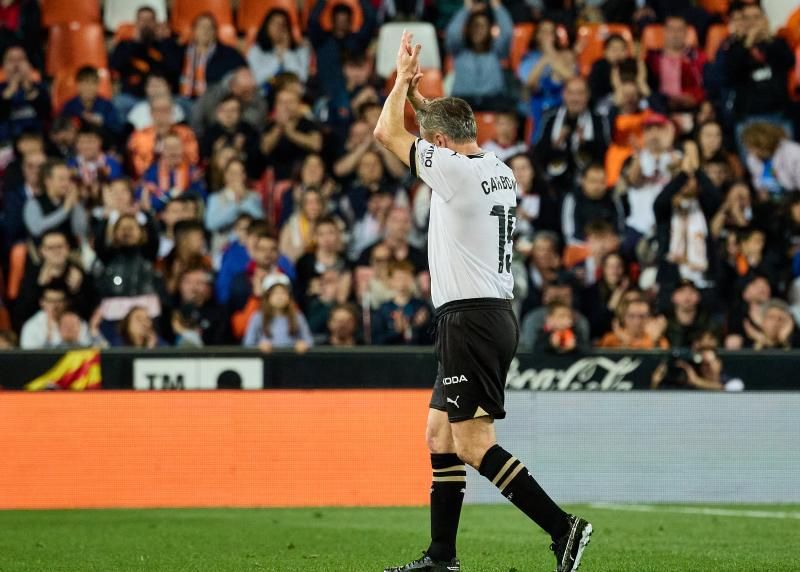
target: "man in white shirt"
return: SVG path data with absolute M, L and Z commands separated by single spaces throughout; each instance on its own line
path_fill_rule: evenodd
M 44 288 L 40 302 L 41 309 L 24 323 L 21 331 L 20 344 L 21 349 L 40 349 L 56 347 L 62 345 L 62 339 L 59 322 L 67 307 L 66 291 L 59 287 L 49 286 Z M 91 346 L 92 338 L 85 322 L 80 321 L 80 332 L 77 342 L 79 346 Z
M 516 350 L 520 330 L 511 307 L 513 283 L 511 263 L 517 199 L 514 173 L 492 153 L 485 153 L 476 142 L 477 129 L 474 114 L 466 102 L 457 98 L 424 99 L 416 88 L 421 77 L 418 61 L 421 45 L 411 46 L 411 35 L 404 32 L 397 58 L 397 80 L 385 103 L 374 133 L 376 139 L 405 163 L 433 190 L 429 234 L 429 258 L 433 304 L 437 310 L 436 350 L 439 367 L 429 411 L 427 431 L 433 474 L 431 493 L 431 543 L 421 559 L 385 572 L 403 572 L 412 570 L 459 571 L 455 543 L 466 478 L 466 462 L 494 484 L 516 506 L 552 536 L 558 572 L 576 571 L 592 530 L 590 523 L 562 511 L 537 483 L 523 464 L 496 443 L 494 420 L 506 417 L 503 406 L 506 375 Z M 422 138 L 416 138 L 404 129 L 404 108 L 406 95 L 416 110 Z

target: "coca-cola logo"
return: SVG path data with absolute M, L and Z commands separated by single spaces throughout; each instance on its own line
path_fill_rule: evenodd
M 510 367 L 506 381 L 506 388 L 519 389 L 561 391 L 580 390 L 621 391 L 630 391 L 635 383 L 625 377 L 637 370 L 643 360 L 630 357 L 623 357 L 617 360 L 599 356 L 582 358 L 573 363 L 567 369 L 543 368 L 538 370 L 533 368 L 520 370 L 520 363 L 518 358 L 514 358 Z

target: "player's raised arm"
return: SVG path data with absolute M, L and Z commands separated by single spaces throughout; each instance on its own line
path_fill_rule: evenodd
M 397 76 L 393 87 L 385 102 L 374 132 L 375 138 L 385 147 L 398 157 L 405 165 L 410 166 L 410 150 L 417 138 L 405 129 L 404 116 L 405 97 L 410 93 L 411 84 L 418 72 L 418 61 L 421 45 L 411 46 L 411 34 L 404 30 L 397 56 Z

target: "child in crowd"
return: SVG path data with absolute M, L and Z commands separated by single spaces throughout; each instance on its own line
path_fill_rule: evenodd
M 258 347 L 261 351 L 266 353 L 270 352 L 275 348 L 292 348 L 299 353 L 304 353 L 314 344 L 311 332 L 304 316 L 296 306 L 293 299 L 290 280 L 285 275 L 279 274 L 266 276 L 263 283 L 262 310 L 252 315 L 242 344 L 247 347 Z

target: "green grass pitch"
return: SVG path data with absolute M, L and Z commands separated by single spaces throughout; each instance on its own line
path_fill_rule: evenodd
M 385 565 L 397 564 L 417 556 L 427 541 L 428 513 L 426 508 L 354 509 L 324 508 L 316 509 L 229 509 L 10 511 L 0 512 L 0 571 L 241 571 L 381 571 Z M 593 522 L 595 531 L 580 572 L 665 571 L 800 571 L 800 506 L 713 506 L 710 514 L 697 507 L 658 506 L 637 511 L 591 505 L 568 507 Z M 511 506 L 465 506 L 459 534 L 459 554 L 466 572 L 550 571 L 555 561 L 548 549 L 549 539 Z

